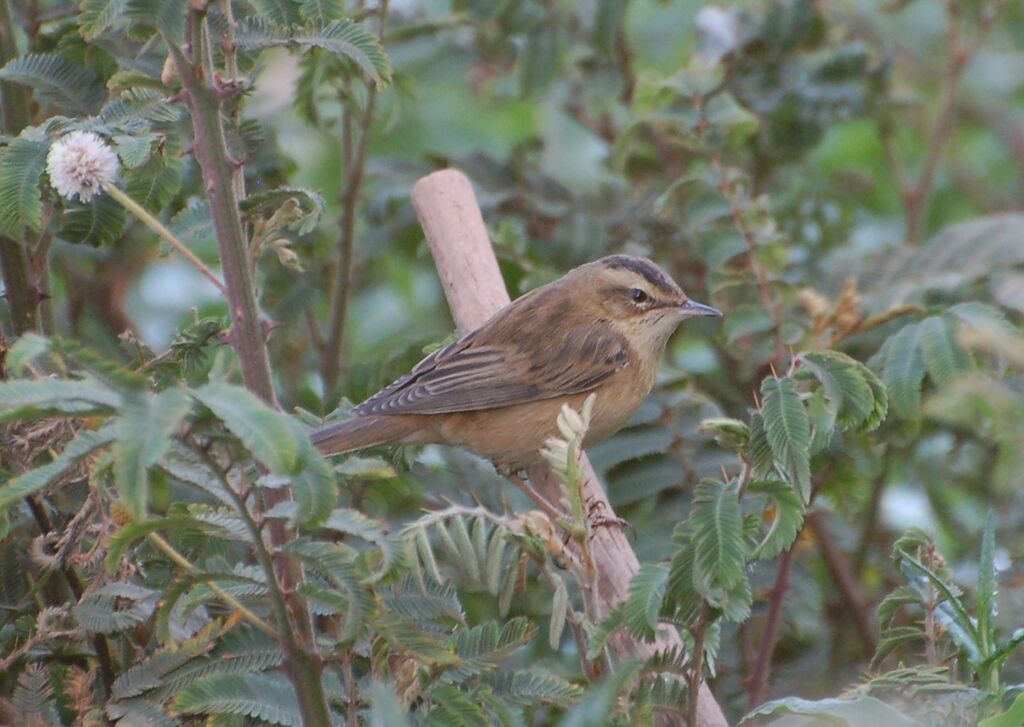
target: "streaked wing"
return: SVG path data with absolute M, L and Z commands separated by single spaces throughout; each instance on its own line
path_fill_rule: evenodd
M 629 363 L 629 348 L 624 338 L 602 326 L 592 324 L 573 328 L 559 342 L 525 334 L 502 346 L 481 342 L 480 329 L 425 358 L 409 373 L 355 408 L 358 414 L 437 414 L 488 409 L 584 392 L 594 388 Z

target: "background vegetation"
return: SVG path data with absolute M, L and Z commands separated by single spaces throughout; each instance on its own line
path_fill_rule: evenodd
M 695 3 L 611 0 L 576 2 L 266 0 L 172 3 L 158 0 L 0 1 L 3 131 L 0 141 L 0 252 L 5 290 L 0 395 L 0 722 L 40 724 L 326 724 L 328 720 L 440 724 L 644 723 L 654 713 L 692 719 L 686 689 L 697 664 L 732 723 L 755 707 L 765 722 L 799 712 L 850 724 L 1021 725 L 1024 627 L 1024 386 L 1024 5 L 998 0 L 762 0 L 702 8 Z M 416 178 L 444 165 L 462 168 L 473 181 L 513 296 L 610 251 L 646 254 L 665 266 L 693 297 L 723 309 L 725 321 L 690 323 L 673 339 L 657 391 L 625 430 L 590 453 L 643 564 L 625 605 L 600 624 L 585 617 L 589 573 L 572 548 L 586 524 L 572 517 L 568 544 L 483 462 L 444 448 L 380 451 L 327 464 L 306 443 L 302 429 L 363 399 L 451 334 L 451 323 L 407 196 Z M 227 282 L 228 300 L 135 214 L 106 193 L 87 203 L 60 198 L 44 171 L 50 146 L 71 129 L 96 132 L 120 155 L 120 187 Z M 679 629 L 691 650 L 632 664 L 610 659 L 605 642 L 617 628 L 651 640 L 659 629 Z M 561 462 L 567 501 L 577 494 L 569 426 Z

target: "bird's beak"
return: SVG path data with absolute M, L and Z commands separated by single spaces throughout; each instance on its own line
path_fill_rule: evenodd
M 710 316 L 719 317 L 723 315 L 719 310 L 713 307 L 690 300 L 679 306 L 680 313 L 685 317 Z

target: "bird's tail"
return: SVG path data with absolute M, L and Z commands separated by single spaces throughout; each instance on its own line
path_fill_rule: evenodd
M 395 416 L 358 416 L 325 425 L 310 432 L 310 440 L 325 455 L 345 453 L 377 445 L 401 441 L 416 430 L 416 425 L 408 421 L 407 417 Z

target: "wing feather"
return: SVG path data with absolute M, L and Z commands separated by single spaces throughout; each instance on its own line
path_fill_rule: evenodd
M 585 392 L 596 387 L 615 373 L 628 365 L 630 349 L 624 337 L 603 325 L 593 323 L 572 328 L 559 340 L 554 341 L 535 335 L 511 336 L 511 345 L 501 346 L 482 341 L 481 328 L 425 358 L 409 373 L 358 406 L 355 411 L 360 414 L 440 414 L 489 409 Z

